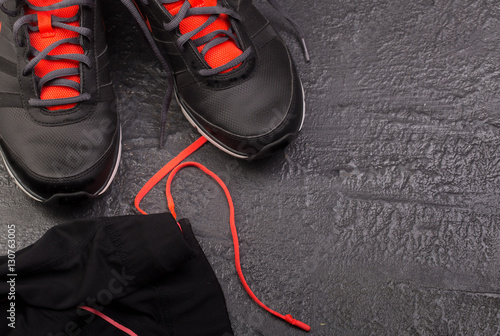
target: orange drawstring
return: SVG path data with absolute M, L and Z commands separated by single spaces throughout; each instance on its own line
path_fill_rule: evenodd
M 136 197 L 134 202 L 135 206 L 140 213 L 146 215 L 147 213 L 140 208 L 140 203 L 150 190 L 157 184 L 174 168 L 186 158 L 193 153 L 208 141 L 203 137 L 201 137 L 185 149 L 173 159 L 170 161 L 148 181 L 139 192 Z
M 310 326 L 293 318 L 290 314 L 283 315 L 269 308 L 257 298 L 250 288 L 243 274 L 241 266 L 240 257 L 239 243 L 235 221 L 235 216 L 234 205 L 229 190 L 223 181 L 214 173 L 201 164 L 196 162 L 190 162 L 180 163 L 186 158 L 202 146 L 206 142 L 205 138 L 201 137 L 172 160 L 168 163 L 145 184 L 138 194 L 135 200 L 135 204 L 137 208 L 142 214 L 147 214 L 138 206 L 147 193 L 170 172 L 166 186 L 166 194 L 169 210 L 176 220 L 175 206 L 173 198 L 171 194 L 171 184 L 174 177 L 179 170 L 190 166 L 198 168 L 211 177 L 220 185 L 224 192 L 229 206 L 230 214 L 230 225 L 234 248 L 235 260 L 235 264 L 238 276 L 245 290 L 252 299 L 261 307 L 275 316 L 305 331 L 310 331 Z
M 78 308 L 80 308 L 98 316 L 108 323 L 115 327 L 116 328 L 122 331 L 126 334 L 130 336 L 138 336 L 137 334 L 130 329 L 117 322 L 113 319 L 101 312 L 87 306 L 82 306 Z

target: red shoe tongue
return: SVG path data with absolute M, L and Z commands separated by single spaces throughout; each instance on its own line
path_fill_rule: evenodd
M 243 53 L 232 40 L 229 40 L 212 48 L 205 54 L 205 60 L 211 68 L 216 68 L 226 64 Z M 203 25 L 208 19 L 210 15 L 197 15 L 195 16 L 190 16 L 181 21 L 179 27 L 181 34 L 185 34 Z M 220 15 L 216 21 L 194 36 L 192 39 L 196 39 L 206 35 L 216 30 L 227 30 L 231 27 L 229 21 L 226 15 Z M 211 7 L 217 5 L 217 0 L 189 0 L 192 7 Z M 176 15 L 186 0 L 182 0 L 173 3 L 164 5 L 171 15 Z M 201 52 L 204 46 L 203 44 L 202 46 L 198 47 L 198 51 Z M 232 70 L 231 68 L 225 72 Z
M 205 7 L 216 6 L 217 4 L 217 0 L 189 0 L 191 7 Z M 164 5 L 167 10 L 173 15 L 176 15 L 182 6 L 184 4 L 185 0 L 181 0 L 176 2 Z
M 217 0 L 189 0 L 190 4 L 191 2 L 192 7 L 209 6 L 214 6 L 217 4 Z
M 28 0 L 28 2 L 35 6 L 40 7 L 45 6 L 49 6 L 62 1 L 63 0 Z

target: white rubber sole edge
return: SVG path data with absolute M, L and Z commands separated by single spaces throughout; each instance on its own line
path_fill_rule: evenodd
M 120 130 L 119 139 L 119 145 L 117 157 L 117 162 L 116 160 L 115 166 L 111 175 L 107 183 L 100 191 L 95 194 L 97 196 L 104 194 L 109 188 L 114 180 L 118 171 L 121 162 L 122 148 L 122 130 L 120 125 L 119 132 Z
M 122 132 L 120 126 L 119 144 L 117 160 L 113 169 L 113 171 L 105 186 L 101 190 L 97 192 L 94 196 L 98 196 L 103 194 L 108 190 L 117 174 L 119 166 L 121 162 L 122 146 Z M 2 151 L 0 151 L 0 155 L 4 163 L 5 168 L 17 186 L 27 195 L 34 200 L 38 202 L 43 202 L 47 200 L 31 192 L 23 186 L 21 182 L 17 179 L 7 163 L 4 156 Z
M 183 114 L 191 125 L 205 138 L 216 147 L 226 153 L 234 157 L 241 159 L 246 159 L 250 157 L 249 155 L 241 155 L 233 152 L 220 144 L 200 128 L 196 123 L 190 116 L 184 108 L 178 99 L 177 92 L 174 92 L 175 97 L 177 102 L 180 107 Z M 306 110 L 305 95 L 305 91 L 301 81 L 300 82 L 301 88 L 303 95 L 303 107 L 301 124 L 298 131 L 299 133 L 302 129 L 305 121 Z

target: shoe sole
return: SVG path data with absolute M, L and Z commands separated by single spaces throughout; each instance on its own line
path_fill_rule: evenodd
M 97 197 L 103 194 L 108 190 L 117 174 L 119 166 L 121 162 L 122 146 L 122 131 L 120 126 L 119 131 L 119 144 L 114 166 L 113 170 L 111 174 L 108 178 L 107 182 L 98 192 L 94 194 L 90 194 L 85 192 L 78 192 L 70 194 L 58 194 L 54 195 L 47 199 L 40 196 L 29 190 L 29 188 L 25 187 L 15 174 L 5 158 L 5 155 L 0 146 L 0 156 L 1 156 L 7 171 L 13 180 L 16 184 L 24 193 L 35 201 L 43 203 L 50 202 L 54 201 L 58 199 L 63 199 L 87 197 Z

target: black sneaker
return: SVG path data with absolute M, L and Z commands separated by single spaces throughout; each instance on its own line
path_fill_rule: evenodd
M 303 89 L 291 56 L 285 44 L 268 21 L 253 5 L 251 0 L 136 0 L 121 0 L 137 20 L 158 57 L 163 64 L 167 63 L 175 83 L 175 95 L 184 115 L 199 132 L 220 149 L 236 157 L 250 160 L 258 157 L 265 156 L 285 146 L 296 136 L 303 124 L 305 107 Z M 165 110 L 162 115 L 162 133 L 166 123 Z
M 121 135 L 111 80 L 108 69 L 109 64 L 100 9 L 93 0 L 32 0 L 28 2 L 13 0 L 0 0 L 0 148 L 7 169 L 21 189 L 38 201 L 45 201 L 63 196 L 100 195 L 108 188 L 118 168 L 121 149 Z

